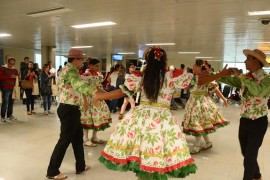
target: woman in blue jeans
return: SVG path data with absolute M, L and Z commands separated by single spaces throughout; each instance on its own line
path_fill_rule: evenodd
M 50 74 L 49 71 L 49 66 L 48 64 L 44 64 L 42 69 L 41 82 L 41 94 L 43 98 L 43 102 L 44 114 L 47 115 L 50 113 L 53 114 L 52 110 L 51 112 L 50 110 L 51 106 L 52 94 L 51 83 L 52 85 L 52 79 L 54 76 L 54 74 Z
M 34 96 L 32 95 L 33 89 L 31 88 L 27 89 L 25 89 L 26 99 L 27 114 L 29 115 L 36 114 L 34 110 Z M 29 81 L 33 82 L 38 80 L 38 78 L 34 70 L 33 62 L 31 60 L 28 64 L 28 68 L 25 70 L 23 74 L 24 74 L 23 79 L 27 80 L 31 80 Z

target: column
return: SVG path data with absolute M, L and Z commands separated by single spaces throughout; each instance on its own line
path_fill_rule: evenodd
M 54 46 L 43 46 L 45 47 L 41 47 L 41 55 L 42 61 L 41 59 L 42 65 L 48 63 L 50 60 L 55 68 L 55 51 L 56 47 Z

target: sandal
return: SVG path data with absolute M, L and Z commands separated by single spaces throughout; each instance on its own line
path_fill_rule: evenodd
M 204 151 L 209 149 L 213 147 L 212 144 L 212 142 L 207 142 L 205 147 L 201 147 L 203 148 L 200 150 Z
M 194 146 L 194 147 L 190 152 L 190 154 L 197 154 L 201 151 L 201 147 L 199 146 Z
M 48 179 L 59 180 L 67 179 L 67 175 L 66 175 L 62 173 L 57 174 L 59 175 L 53 176 L 46 175 L 48 176 L 46 176 Z
M 92 147 L 96 147 L 98 145 L 96 144 L 91 142 L 90 140 L 86 140 L 84 143 L 84 146 Z
M 119 120 L 123 119 L 123 114 L 120 113 L 118 119 Z
M 80 174 L 91 169 L 91 166 L 87 165 L 85 165 L 85 169 L 82 171 L 76 171 L 76 174 Z
M 91 138 L 91 142 L 95 144 L 104 144 L 105 141 L 99 139 L 95 139 Z

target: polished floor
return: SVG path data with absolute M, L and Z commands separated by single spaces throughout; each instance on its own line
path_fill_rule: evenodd
M 14 115 L 19 119 L 14 122 L 0 122 L 0 180 L 46 180 L 45 176 L 50 156 L 59 136 L 59 121 L 56 114 L 44 115 L 41 107 L 36 102 L 36 115 L 26 115 L 26 107 L 19 102 L 15 102 Z M 223 115 L 231 122 L 230 126 L 220 129 L 214 134 L 210 135 L 210 138 L 213 143 L 213 148 L 205 152 L 192 156 L 195 158 L 198 169 L 197 173 L 187 177 L 186 180 L 241 180 L 243 171 L 241 154 L 237 136 L 239 121 L 239 106 L 235 105 L 226 108 L 220 107 Z M 101 164 L 97 160 L 101 151 L 105 145 L 98 145 L 98 147 L 85 147 L 85 154 L 86 162 L 92 166 L 91 170 L 81 175 L 75 175 L 74 164 L 75 163 L 72 149 L 70 146 L 68 149 L 60 170 L 68 175 L 68 179 L 73 180 L 137 180 L 136 176 L 131 172 L 116 172 L 108 170 Z M 264 180 L 270 180 L 270 136 L 268 131 L 266 135 L 262 146 L 259 153 L 259 162 Z M 113 114 L 113 120 L 112 127 L 105 131 L 98 134 L 98 137 L 107 141 L 117 121 L 117 114 Z M 181 121 L 185 110 L 181 109 L 172 112 Z M 194 141 L 191 136 L 187 136 L 188 143 L 192 147 Z M 56 112 L 55 104 L 52 109 Z

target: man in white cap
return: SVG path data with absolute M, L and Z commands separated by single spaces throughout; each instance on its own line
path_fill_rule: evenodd
M 245 63 L 246 65 L 246 69 L 250 72 L 246 74 L 242 74 L 240 69 L 234 68 L 229 68 L 235 76 L 229 77 L 222 77 L 220 81 L 234 87 L 241 88 L 242 102 L 240 123 L 238 135 L 242 153 L 244 157 L 244 175 L 243 180 L 260 180 L 262 178 L 257 160 L 258 153 L 259 149 L 262 144 L 264 136 L 267 130 L 268 124 L 268 116 L 267 118 L 268 110 L 267 104 L 270 94 L 270 75 L 265 72 L 262 68 L 265 67 L 269 67 L 270 65 L 266 60 L 266 56 L 261 50 L 257 49 L 251 50 L 246 49 L 242 51 L 246 57 Z
M 90 169 L 90 166 L 85 164 L 83 144 L 83 132 L 80 120 L 81 112 L 80 114 L 79 106 L 81 102 L 81 95 L 92 95 L 95 90 L 95 88 L 89 86 L 81 81 L 79 74 L 79 70 L 82 66 L 84 57 L 82 51 L 78 49 L 71 49 L 67 57 L 68 59 L 68 63 L 63 69 L 58 81 L 58 86 L 60 94 L 59 97 L 59 106 L 57 110 L 57 113 L 61 123 L 61 130 L 60 137 L 53 151 L 47 171 L 47 178 L 52 179 L 58 180 L 67 178 L 67 176 L 59 171 L 60 167 L 66 151 L 71 142 L 73 149 L 76 161 L 76 174 L 80 174 Z M 86 102 L 84 106 L 87 106 Z

